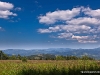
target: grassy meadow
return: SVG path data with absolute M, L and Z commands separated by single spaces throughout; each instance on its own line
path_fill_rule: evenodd
M 27 62 L 23 62 L 20 60 L 1 60 L 0 63 L 0 75 L 76 75 L 74 74 L 78 75 L 82 75 L 83 73 L 80 72 L 83 71 L 100 71 L 100 63 L 96 61 L 90 60 L 69 60 L 65 61 L 64 59 L 64 61 L 58 60 L 60 61 L 54 60 L 28 60 Z M 90 75 L 92 75 L 92 73 L 87 74 Z M 94 75 L 99 75 L 99 73 L 98 73 Z

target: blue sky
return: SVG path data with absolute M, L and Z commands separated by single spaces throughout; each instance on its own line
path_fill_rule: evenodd
M 7 49 L 11 48 L 16 49 L 32 49 L 51 48 L 93 48 L 100 47 L 100 24 L 100 0 L 58 0 L 0 0 L 0 49 Z

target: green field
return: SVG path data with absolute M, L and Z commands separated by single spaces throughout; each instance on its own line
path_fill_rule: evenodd
M 23 62 L 20 60 L 1 60 L 0 63 L 0 75 L 82 75 L 84 74 L 80 72 L 85 71 L 100 71 L 100 63 L 98 61 L 88 60 L 69 60 L 65 61 L 67 60 L 62 61 L 58 60 L 60 61 L 54 60 L 28 60 L 27 62 Z M 92 73 L 88 73 L 87 75 L 93 75 Z M 94 73 L 95 75 L 99 75 L 100 73 Z

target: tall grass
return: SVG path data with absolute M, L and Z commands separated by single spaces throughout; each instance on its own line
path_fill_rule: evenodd
M 99 63 L 98 65 L 96 61 L 84 60 L 86 61 L 82 60 L 76 60 L 60 61 L 49 61 L 37 60 L 24 62 L 17 60 L 19 61 L 0 61 L 0 75 L 84 75 L 80 72 L 83 71 L 98 71 L 100 70 L 100 66 Z M 89 75 L 93 75 L 91 74 L 86 74 Z M 98 75 L 100 74 L 96 74 L 94 75 Z

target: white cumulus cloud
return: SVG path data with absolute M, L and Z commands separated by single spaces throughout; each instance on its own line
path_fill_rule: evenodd
M 87 31 L 91 29 L 91 27 L 84 25 L 62 25 L 60 26 L 62 30 L 64 30 L 68 32 L 74 32 L 72 33 L 78 32 L 82 32 Z
M 10 3 L 6 2 L 1 2 L 0 0 L 0 10 L 9 10 L 13 9 L 14 5 Z
M 66 39 L 71 38 L 73 34 L 71 33 L 59 33 L 58 36 L 58 38 L 65 38 Z
M 90 8 L 89 7 L 85 8 L 83 6 L 82 12 L 83 10 L 84 14 L 92 17 L 99 18 L 100 20 L 100 9 L 93 10 Z
M 95 36 L 74 36 L 73 34 L 72 39 L 77 39 L 79 41 L 77 42 L 84 43 L 94 43 L 98 42 L 94 40 L 95 38 Z
M 49 26 L 50 27 L 47 28 L 41 29 L 43 28 L 38 29 L 38 32 L 43 33 L 55 33 L 53 37 L 55 38 L 64 39 L 76 40 L 80 43 L 96 43 L 100 40 L 97 39 L 100 38 L 100 34 L 99 36 L 100 30 L 100 9 L 96 9 L 94 10 L 89 7 L 85 7 L 81 6 L 81 7 L 72 8 L 72 10 L 66 9 L 68 10 L 57 10 L 53 12 L 48 12 L 44 15 L 39 16 L 38 19 L 39 19 L 39 23 L 46 24 L 47 24 L 47 26 Z M 53 26 L 49 25 L 51 26 L 48 25 L 48 24 L 53 24 L 51 25 Z M 60 22 L 59 26 L 58 23 L 58 22 Z
M 53 32 L 48 29 L 38 29 L 38 32 L 43 33 L 50 33 Z
M 12 3 L 6 2 L 1 2 L 0 0 L 0 18 L 4 18 L 5 19 L 9 18 L 9 16 L 17 16 L 17 14 L 10 11 L 14 8 L 14 5 Z
M 50 27 L 47 29 L 38 29 L 38 32 L 43 33 L 49 33 L 54 32 L 61 31 L 60 27 L 58 26 L 54 26 L 56 27 Z
M 61 21 L 65 20 L 64 21 L 72 19 L 74 17 L 75 17 L 80 14 L 80 8 L 74 8 L 71 10 L 57 10 L 53 12 L 49 12 L 45 14 L 47 15 L 37 17 L 39 18 L 39 22 L 42 23 L 49 24 L 53 24 L 58 21 L 63 20 Z
M 68 24 L 74 24 L 77 25 L 75 24 L 80 25 L 84 24 L 87 25 L 100 25 L 100 19 L 87 17 L 80 17 L 78 18 L 77 18 L 67 21 Z

